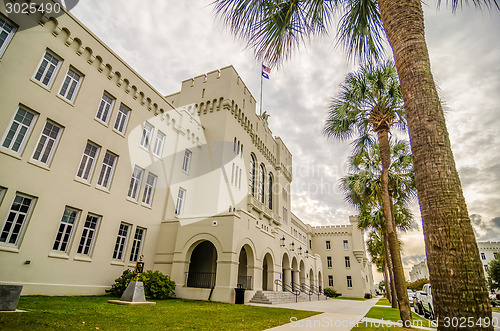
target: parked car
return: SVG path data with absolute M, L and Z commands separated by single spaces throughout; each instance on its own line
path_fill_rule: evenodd
M 415 292 L 412 291 L 414 290 L 408 289 L 407 289 L 409 304 L 410 302 L 410 306 L 414 306 L 414 300 Z
M 434 311 L 431 284 L 425 284 L 422 290 L 417 292 L 415 297 L 414 302 L 415 311 L 419 314 L 425 316 L 423 317 L 434 319 L 435 316 Z

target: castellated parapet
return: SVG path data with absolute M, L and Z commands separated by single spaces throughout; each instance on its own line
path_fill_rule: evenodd
M 266 119 L 256 114 L 256 108 L 257 102 L 235 69 L 231 65 L 182 81 L 181 91 L 166 96 L 165 98 L 177 107 L 188 105 L 192 105 L 199 116 L 225 111 L 229 112 L 251 138 L 252 142 L 260 152 L 276 170 L 281 170 L 288 180 L 292 181 L 292 155 L 282 140 L 278 137 L 274 137 Z

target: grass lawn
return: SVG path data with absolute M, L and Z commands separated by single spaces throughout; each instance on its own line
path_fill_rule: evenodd
M 165 300 L 157 300 L 156 306 L 126 306 L 107 303 L 111 297 L 106 296 L 56 297 L 34 296 L 20 297 L 18 309 L 28 311 L 24 313 L 0 313 L 0 330 L 29 330 L 70 329 L 132 330 L 163 329 L 261 330 L 291 322 L 290 317 L 301 319 L 318 314 L 317 312 L 302 311 L 287 309 L 262 307 L 200 301 L 190 301 L 177 299 Z
M 348 300 L 363 301 L 370 300 L 368 299 L 362 298 L 358 298 L 346 297 L 338 296 L 340 297 L 331 298 L 331 299 Z
M 500 307 L 492 307 L 492 311 L 500 312 Z
M 381 298 L 376 304 L 376 305 L 391 306 L 391 304 L 387 298 Z
M 399 310 L 391 308 L 374 306 L 370 310 L 365 316 L 367 318 L 371 318 L 381 320 L 397 322 L 400 320 Z M 356 327 L 351 330 L 355 331 L 360 330 L 409 330 L 411 329 L 401 327 L 383 326 L 376 326 L 368 322 L 366 323 L 361 323 Z M 430 321 L 421 317 L 413 312 L 412 313 L 413 322 L 415 326 L 420 325 L 427 327 L 436 327 L 431 325 L 430 326 Z

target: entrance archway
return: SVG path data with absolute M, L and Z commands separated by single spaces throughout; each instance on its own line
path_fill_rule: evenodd
M 250 246 L 246 245 L 241 248 L 239 257 L 238 272 L 237 286 L 242 287 L 249 290 L 253 289 L 253 281 L 254 261 L 254 257 L 253 252 Z
M 284 253 L 282 260 L 282 283 L 284 284 L 288 284 L 288 286 L 291 282 L 292 273 L 291 275 L 291 273 L 289 257 L 287 253 Z M 283 290 L 285 290 L 284 287 Z
M 199 243 L 197 245 L 194 249 L 191 254 L 188 274 L 187 277 L 187 287 L 206 288 L 215 288 L 217 264 L 217 252 L 215 247 L 210 241 L 206 240 Z
M 267 252 L 263 259 L 262 280 L 262 289 L 265 291 L 273 291 L 273 281 L 274 269 L 273 260 L 270 254 L 268 253 Z
M 318 271 L 318 287 L 321 293 L 322 289 L 322 285 L 323 281 L 321 271 Z
M 306 283 L 306 276 L 305 265 L 303 261 L 301 261 L 300 264 L 300 283 L 299 283 L 301 286 Z
M 313 269 L 310 269 L 309 276 L 309 283 L 310 287 L 313 287 L 315 285 L 314 282 L 314 274 Z
M 294 256 L 292 259 L 292 268 L 291 279 L 291 283 L 293 290 L 300 290 L 300 284 L 299 271 L 297 259 Z

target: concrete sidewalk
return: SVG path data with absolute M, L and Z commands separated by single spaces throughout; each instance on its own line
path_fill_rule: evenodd
M 284 308 L 322 312 L 321 314 L 300 320 L 291 319 L 290 323 L 270 329 L 268 330 L 279 330 L 316 329 L 327 328 L 342 331 L 349 331 L 359 321 L 364 317 L 371 307 L 375 305 L 379 298 L 374 298 L 366 301 L 335 299 L 329 299 L 325 301 L 315 301 L 292 303 L 271 305 L 251 304 L 268 307 Z

